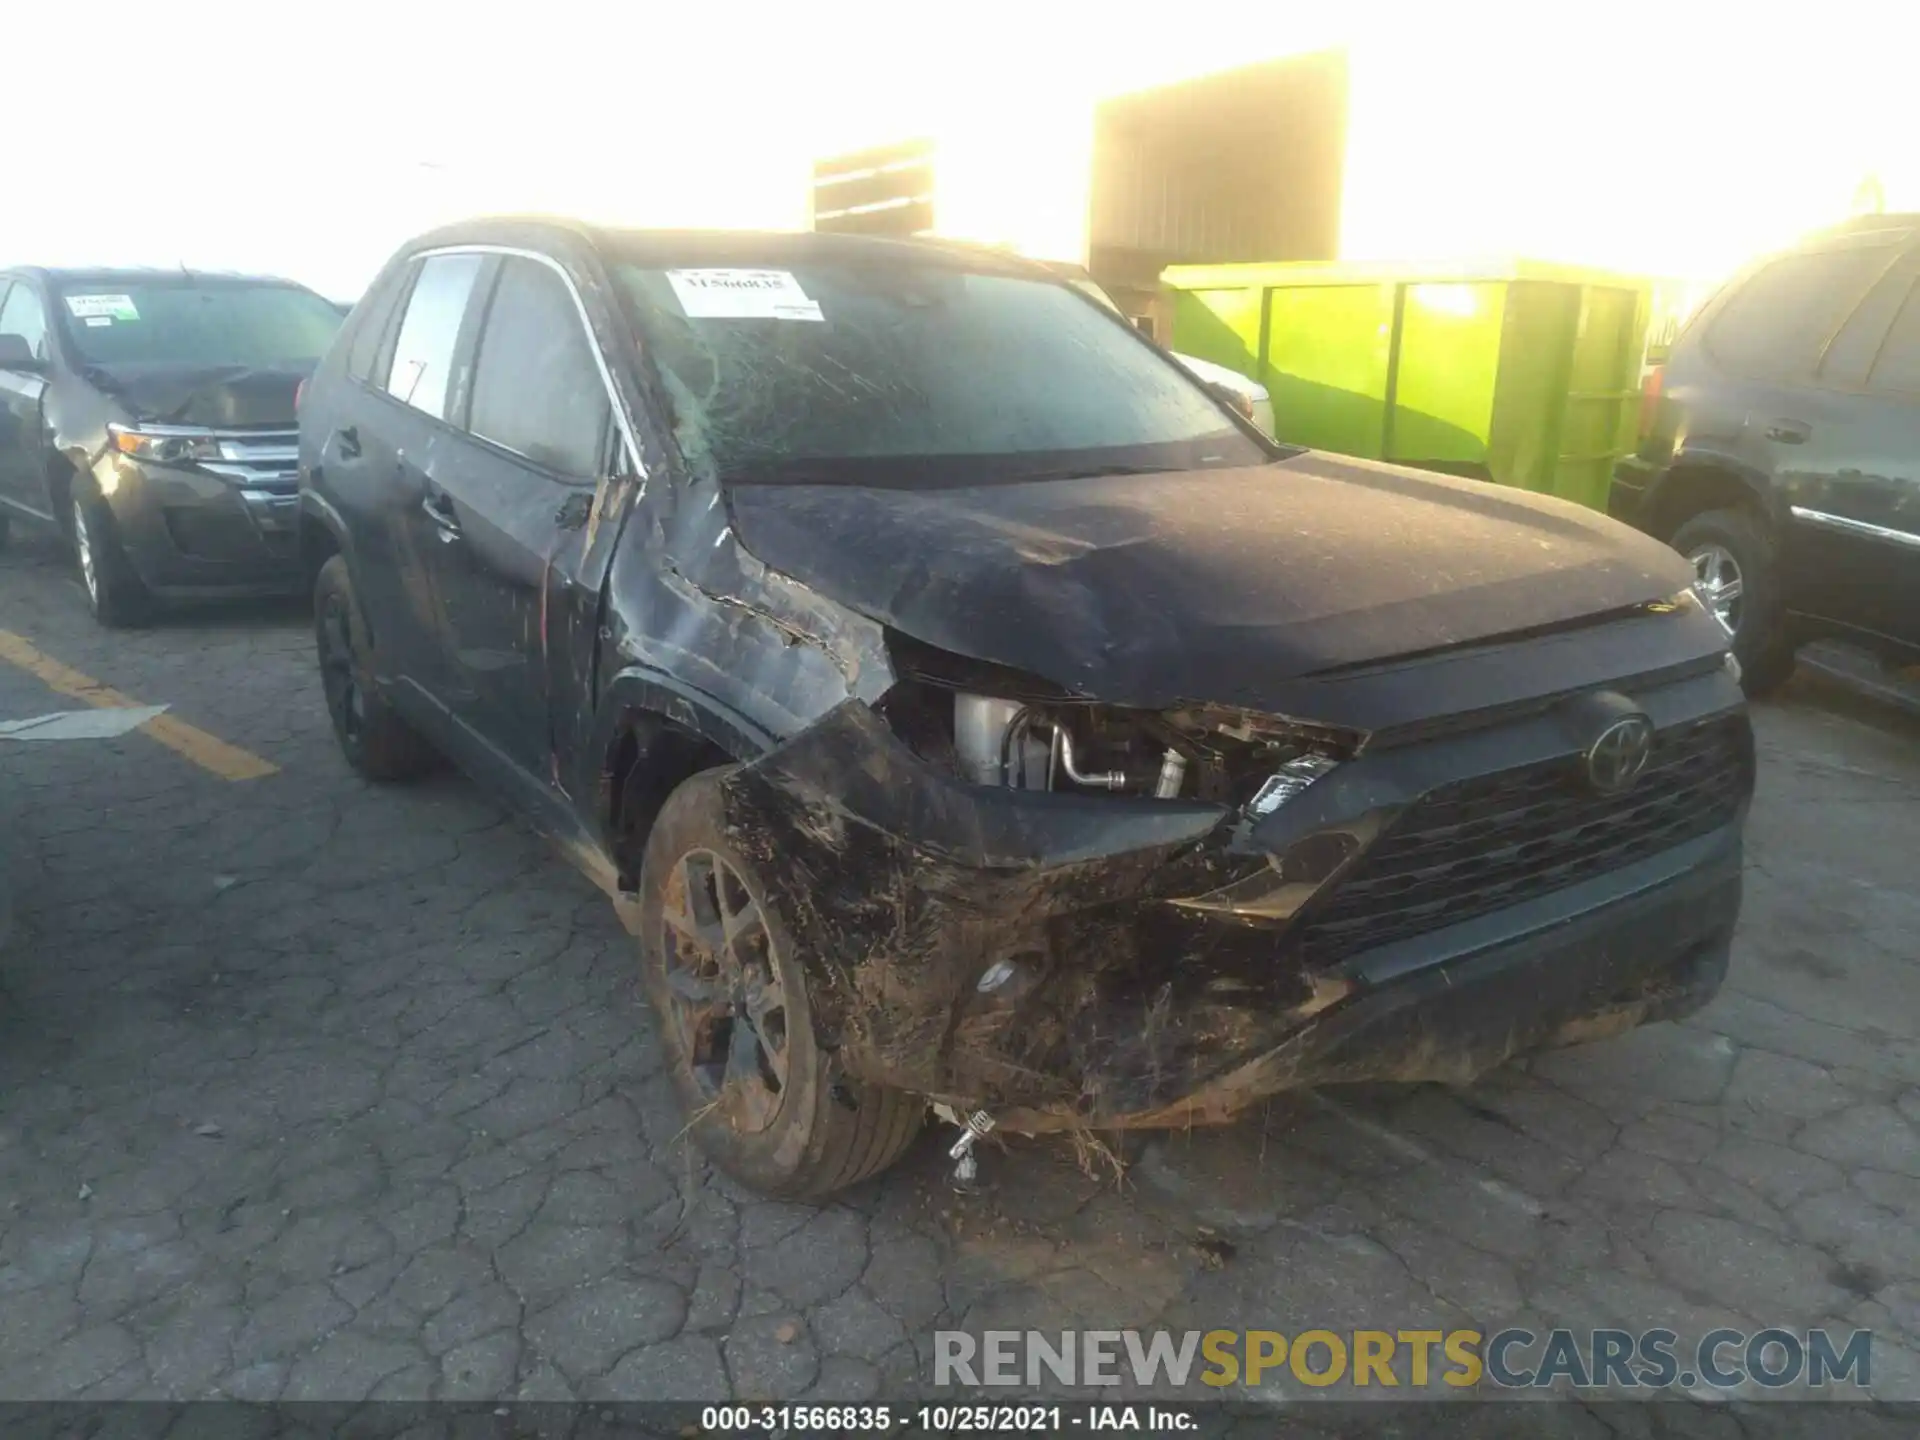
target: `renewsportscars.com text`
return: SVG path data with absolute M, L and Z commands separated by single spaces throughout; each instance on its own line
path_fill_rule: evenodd
M 934 1383 L 938 1386 L 1083 1386 L 1254 1387 L 1284 1378 L 1311 1387 L 1467 1387 L 1612 1389 L 1679 1388 L 1731 1389 L 1749 1383 L 1768 1388 L 1850 1386 L 1863 1390 L 1871 1384 L 1871 1332 L 1769 1328 L 1750 1333 L 1728 1329 L 1710 1331 L 1689 1344 L 1671 1329 L 1555 1329 L 1543 1334 L 1513 1327 L 1487 1335 L 1475 1330 L 1215 1331 L 942 1331 L 935 1333 Z

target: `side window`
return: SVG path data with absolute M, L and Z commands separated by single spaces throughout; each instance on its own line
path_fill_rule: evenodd
M 15 282 L 7 292 L 4 304 L 0 304 L 0 334 L 12 334 L 24 338 L 35 356 L 43 360 L 47 358 L 47 328 L 45 314 L 40 298 L 30 286 L 23 282 Z
M 563 475 L 584 480 L 596 479 L 602 468 L 610 410 L 605 383 L 595 360 L 584 322 L 564 280 L 547 265 L 516 257 L 505 262 L 479 344 L 468 427 L 473 433 Z
M 399 267 L 389 273 L 370 297 L 359 321 L 348 351 L 347 370 L 350 377 L 365 383 L 384 385 L 385 375 L 374 381 L 375 365 L 391 323 L 396 301 L 408 271 L 408 267 Z
M 1804 376 L 1812 374 L 1824 348 L 1860 299 L 1894 256 L 1888 246 L 1858 246 L 1788 255 L 1770 263 L 1747 280 L 1712 321 L 1706 341 L 1715 358 L 1737 373 L 1756 376 Z
M 452 371 L 466 305 L 486 257 L 477 253 L 430 256 L 422 265 L 398 333 L 386 387 L 391 396 L 437 418 L 447 418 L 446 407 L 453 394 Z
M 1915 284 L 1887 335 L 1869 377 L 1869 388 L 1878 391 L 1899 392 L 1920 397 L 1920 284 Z
M 1913 278 L 1903 268 L 1882 279 L 1854 311 L 1827 347 L 1819 363 L 1817 377 L 1823 385 L 1836 388 L 1855 388 L 1865 384 L 1869 369 L 1880 349 L 1894 315 L 1901 305 Z

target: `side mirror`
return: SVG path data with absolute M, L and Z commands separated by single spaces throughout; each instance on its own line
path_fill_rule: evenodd
M 46 370 L 46 362 L 36 357 L 29 343 L 23 336 L 8 333 L 0 335 L 0 369 L 40 373 Z
M 1212 395 L 1249 421 L 1254 419 L 1253 404 L 1245 394 L 1227 385 L 1217 381 L 1204 382 L 1206 388 Z

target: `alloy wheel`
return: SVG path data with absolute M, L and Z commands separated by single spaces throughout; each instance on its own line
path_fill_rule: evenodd
M 1737 632 L 1743 607 L 1744 579 L 1738 562 L 1731 552 L 1719 544 L 1708 543 L 1696 547 L 1688 556 L 1696 575 L 1695 587 L 1702 599 L 1731 634 Z
M 76 497 L 72 503 L 73 540 L 78 565 L 85 590 L 91 603 L 97 607 L 99 600 L 99 580 L 93 541 L 89 528 L 87 510 L 84 500 Z
M 788 1078 L 787 1005 L 779 957 L 760 902 L 737 868 L 710 850 L 694 849 L 681 856 L 668 879 L 662 909 L 661 944 L 674 1024 L 681 1040 L 680 1051 L 704 1103 L 738 1133 L 766 1131 L 779 1114 Z

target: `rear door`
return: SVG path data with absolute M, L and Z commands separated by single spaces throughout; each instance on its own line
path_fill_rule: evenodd
M 1836 421 L 1810 440 L 1808 459 L 1788 488 L 1796 608 L 1910 644 L 1920 644 L 1920 252 L 1910 252 L 1885 276 L 1829 347 L 1818 378 Z
M 301 407 L 302 461 L 318 498 L 332 510 L 352 540 L 353 582 L 370 627 L 401 623 L 402 588 L 388 515 L 389 501 L 384 493 L 391 479 L 394 446 L 389 437 L 386 389 L 395 332 L 419 267 L 416 263 L 395 267 L 376 283 L 342 340 L 347 347 L 343 377 L 336 380 L 323 362 Z M 376 635 L 376 650 L 385 649 L 385 635 Z
M 422 517 L 434 476 L 458 463 L 466 442 L 456 426 L 465 404 L 467 338 L 478 317 L 474 300 L 495 262 L 479 253 L 428 256 L 418 264 L 381 365 L 375 393 L 362 392 L 350 446 L 370 507 L 357 528 L 377 549 L 356 566 L 356 577 L 384 664 L 397 679 L 445 709 L 458 709 L 459 681 L 449 660 L 446 619 L 433 583 L 439 541 Z
M 1821 476 L 1855 464 L 1861 410 L 1857 396 L 1835 378 L 1859 347 L 1856 335 L 1859 318 L 1885 304 L 1886 286 L 1904 258 L 1903 235 L 1847 236 L 1774 258 L 1724 292 L 1676 348 L 1668 373 L 1671 413 L 1686 416 L 1685 454 L 1725 462 L 1772 485 L 1788 606 L 1815 615 L 1855 603 L 1834 591 L 1844 566 L 1830 537 L 1790 518 L 1795 497 L 1821 486 Z
M 43 519 L 49 519 L 45 468 L 42 457 L 42 397 L 47 383 L 45 374 L 29 370 L 0 368 L 0 497 L 7 509 L 24 511 Z M 0 280 L 0 334 L 18 335 L 42 362 L 48 357 L 47 317 L 43 299 L 27 280 Z
M 461 462 L 431 475 L 420 512 L 456 681 L 458 716 L 516 768 L 546 784 L 558 784 L 553 733 L 554 707 L 588 693 L 588 677 L 568 674 L 570 625 L 584 612 L 590 624 L 598 587 L 582 582 L 581 567 L 588 522 L 601 483 L 615 470 L 617 429 L 598 350 L 569 281 L 556 262 L 517 253 L 501 259 L 476 339 L 465 421 L 470 437 Z

